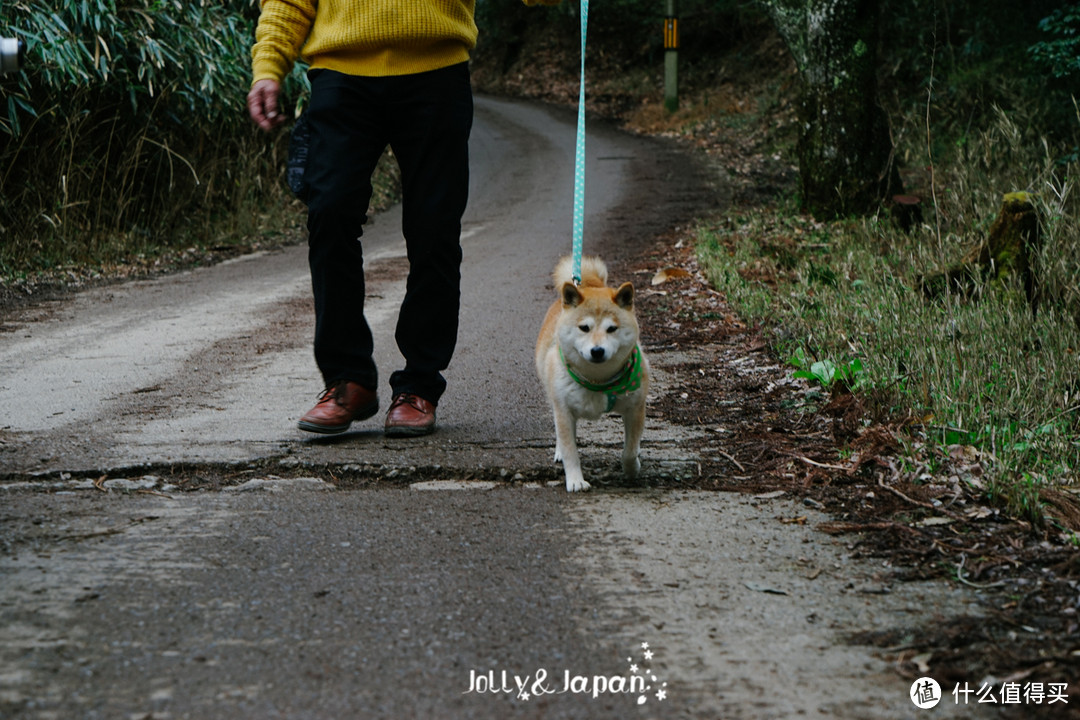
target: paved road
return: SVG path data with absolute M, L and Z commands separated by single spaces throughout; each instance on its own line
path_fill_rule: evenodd
M 383 444 L 378 416 L 356 428 L 345 442 L 326 443 L 301 437 L 294 424 L 322 390 L 312 359 L 310 293 L 304 245 L 279 252 L 252 256 L 173 277 L 100 289 L 48 307 L 48 323 L 10 321 L 0 347 L 0 462 L 8 472 L 47 473 L 63 470 L 113 470 L 140 465 L 234 461 L 289 455 L 304 462 L 336 462 L 351 456 L 360 462 L 392 465 L 403 461 L 402 444 Z M 532 365 L 532 349 L 542 317 L 554 295 L 549 278 L 556 260 L 570 250 L 574 134 L 564 115 L 494 100 L 478 102 L 469 211 L 464 219 L 463 311 L 458 350 L 447 376 L 449 389 L 439 408 L 442 432 L 409 445 L 410 462 L 464 468 L 544 463 L 551 443 L 551 424 Z M 590 128 L 586 233 L 589 251 L 603 254 L 613 266 L 652 239 L 657 231 L 713 201 L 699 170 L 661 145 L 624 136 L 599 127 Z M 367 312 L 375 333 L 378 365 L 384 381 L 401 363 L 392 336 L 407 269 L 398 210 L 375 217 L 364 236 L 368 281 Z
M 437 435 L 401 443 L 383 439 L 377 417 L 332 442 L 304 437 L 293 425 L 320 390 L 310 351 L 310 307 L 303 247 L 245 258 L 176 276 L 98 289 L 5 320 L 0 368 L 0 718 L 304 719 L 395 718 L 781 718 L 802 714 L 844 718 L 893 718 L 911 715 L 908 688 L 883 659 L 843 641 L 848 634 L 972 610 L 966 595 L 944 585 L 890 584 L 882 569 L 854 559 L 845 544 L 775 518 L 809 514 L 789 501 L 681 491 L 622 490 L 569 496 L 553 483 L 551 423 L 531 366 L 534 335 L 552 294 L 547 274 L 569 244 L 573 122 L 562 112 L 484 98 L 477 106 L 470 210 L 465 220 L 464 322 Z M 620 280 L 630 258 L 671 223 L 688 219 L 718 197 L 703 171 L 665 145 L 590 126 L 587 245 L 607 258 Z M 398 364 L 391 333 L 406 270 L 395 211 L 376 217 L 366 232 L 369 304 L 384 379 Z M 646 479 L 669 478 L 696 468 L 687 429 L 650 422 L 644 448 Z M 618 423 L 603 421 L 584 431 L 587 469 L 605 473 L 618 467 Z M 226 488 L 187 491 L 176 484 L 211 470 Z M 658 351 L 656 393 L 665 393 L 668 362 Z M 328 484 L 326 470 L 366 482 Z

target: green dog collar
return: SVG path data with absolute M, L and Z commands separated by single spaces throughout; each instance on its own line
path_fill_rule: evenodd
M 559 352 L 560 357 L 570 377 L 579 385 L 590 391 L 604 393 L 607 397 L 607 413 L 613 409 L 618 395 L 628 394 L 639 389 L 641 385 L 642 364 L 639 346 L 635 346 L 623 368 L 611 379 L 603 383 L 594 383 L 579 376 L 567 363 L 560 347 Z

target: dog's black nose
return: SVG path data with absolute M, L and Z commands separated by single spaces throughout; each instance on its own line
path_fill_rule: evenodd
M 597 362 L 603 361 L 605 358 L 605 352 L 604 347 L 596 346 L 591 349 L 591 357 L 592 361 Z

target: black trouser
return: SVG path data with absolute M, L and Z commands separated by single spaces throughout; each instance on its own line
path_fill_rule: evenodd
M 468 195 L 468 143 L 474 106 L 467 63 L 429 72 L 395 77 L 357 77 L 326 70 L 311 72 L 312 98 L 307 112 L 311 135 L 304 180 L 308 194 L 309 257 L 316 315 L 315 358 L 326 384 L 348 379 L 374 390 L 377 386 L 372 334 L 363 313 L 365 293 L 361 236 L 372 191 L 371 176 L 384 150 L 389 144 L 402 172 L 403 228 L 409 264 L 406 294 L 400 310 L 395 337 L 406 364 L 389 378 L 393 393 L 412 393 L 436 404 L 447 386 L 440 372 L 447 368 L 456 344 L 460 301 L 461 221 Z

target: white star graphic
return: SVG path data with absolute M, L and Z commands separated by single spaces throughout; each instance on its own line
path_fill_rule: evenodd
M 644 659 L 647 660 L 651 660 L 654 654 L 650 651 L 646 650 L 644 653 Z
M 648 650 L 649 646 L 649 643 L 647 642 L 642 642 L 641 644 L 641 648 L 644 650 Z
M 656 696 L 659 701 L 662 701 L 666 699 L 666 691 L 662 689 L 657 691 Z
M 638 673 L 638 666 L 635 664 L 631 664 L 629 669 L 631 673 L 636 674 Z
M 521 694 L 521 699 L 526 702 L 530 700 L 530 695 L 527 691 Z

